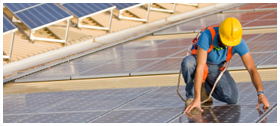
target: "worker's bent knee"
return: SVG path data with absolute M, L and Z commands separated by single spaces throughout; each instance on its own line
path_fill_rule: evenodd
M 183 60 L 181 64 L 181 66 L 183 69 L 187 69 L 195 67 L 196 63 L 196 59 L 195 56 L 191 55 L 187 56 L 183 59 Z

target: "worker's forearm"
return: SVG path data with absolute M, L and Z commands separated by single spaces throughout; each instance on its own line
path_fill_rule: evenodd
M 202 82 L 203 76 L 203 69 L 205 69 L 201 66 L 199 66 L 201 67 L 197 66 L 195 74 L 194 83 L 194 97 L 195 99 L 199 99 L 200 101 L 201 89 Z
M 253 84 L 257 91 L 257 92 L 262 91 L 263 91 L 263 87 L 261 79 L 257 70 L 258 69 L 251 69 L 253 70 L 249 70 L 249 73 Z

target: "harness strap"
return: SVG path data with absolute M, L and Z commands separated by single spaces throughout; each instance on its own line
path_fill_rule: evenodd
M 214 47 L 213 42 L 213 41 L 215 37 L 216 33 L 213 27 L 217 26 L 215 27 L 218 27 L 218 25 L 214 25 L 214 26 L 212 26 L 204 28 L 201 32 L 206 31 L 204 30 L 209 29 L 210 33 L 211 33 L 212 39 L 211 45 L 207 52 L 207 53 L 211 52 Z M 193 54 L 197 55 L 197 45 L 196 43 L 194 49 L 193 48 L 191 54 Z
M 228 47 L 227 56 L 227 57 L 225 64 L 220 68 L 220 70 L 224 70 L 225 69 L 225 65 L 229 62 L 227 61 L 230 61 L 232 57 L 232 51 L 233 47 Z

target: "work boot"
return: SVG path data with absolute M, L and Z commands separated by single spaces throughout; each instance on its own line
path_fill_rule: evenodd
M 208 99 L 209 95 L 209 93 L 208 95 L 205 89 L 204 84 L 205 83 L 202 83 L 201 92 L 201 101 L 203 101 L 207 99 Z M 204 103 L 213 103 L 213 100 L 211 96 L 210 99 Z
M 195 99 L 191 98 L 188 98 L 185 103 L 185 107 L 184 111 L 187 107 L 187 106 L 191 104 L 191 102 Z M 193 108 L 190 112 L 190 114 L 194 115 L 198 114 L 198 108 L 194 107 L 196 108 Z

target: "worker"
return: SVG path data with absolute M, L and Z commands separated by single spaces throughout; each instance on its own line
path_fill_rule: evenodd
M 264 93 L 262 82 L 254 63 L 250 53 L 247 45 L 242 38 L 242 28 L 241 24 L 238 19 L 232 17 L 228 17 L 217 26 L 209 27 L 202 32 L 197 42 L 196 46 L 192 46 L 192 55 L 189 55 L 184 58 L 181 64 L 182 73 L 186 84 L 185 88 L 186 92 L 185 112 L 197 111 L 204 112 L 201 108 L 201 101 L 207 99 L 210 92 L 215 82 L 223 67 L 224 63 L 228 61 L 234 53 L 238 53 L 240 56 L 244 65 L 249 73 L 253 84 L 256 90 L 256 95 L 258 98 L 257 109 L 262 102 L 264 104 L 263 108 L 265 109 L 269 108 L 270 105 Z M 237 104 L 239 97 L 237 86 L 235 82 L 227 70 L 226 70 L 220 79 L 217 83 L 212 95 L 216 99 L 222 102 L 229 104 Z M 205 68 L 209 68 L 208 69 L 205 80 L 203 80 L 204 72 Z M 213 99 L 211 99 L 207 102 L 213 102 Z

